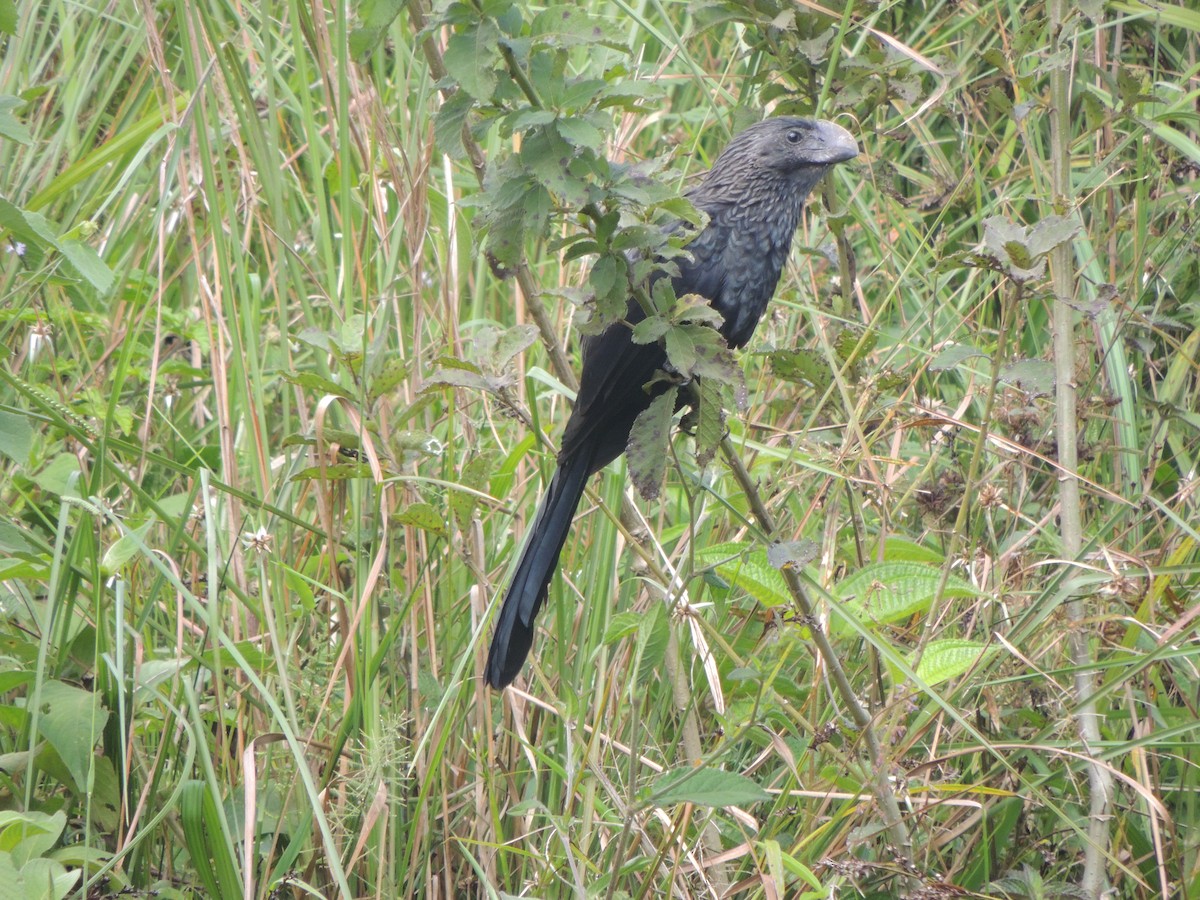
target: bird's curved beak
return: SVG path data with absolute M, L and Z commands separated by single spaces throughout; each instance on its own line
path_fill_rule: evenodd
M 819 163 L 825 165 L 832 165 L 848 161 L 855 158 L 860 153 L 857 141 L 851 132 L 836 123 L 828 121 L 819 121 L 819 127 L 815 135 L 818 145 L 816 149 L 819 159 Z

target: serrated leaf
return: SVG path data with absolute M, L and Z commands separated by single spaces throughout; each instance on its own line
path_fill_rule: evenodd
M 986 357 L 985 353 L 970 344 L 955 344 L 943 349 L 928 366 L 931 371 L 945 371 L 953 369 L 967 359 L 975 357 Z
M 456 368 L 439 368 L 427 377 L 426 382 L 427 387 L 438 385 L 486 391 L 491 391 L 496 387 L 495 380 L 476 371 Z
M 444 537 L 449 533 L 444 515 L 439 510 L 429 503 L 420 502 L 412 504 L 397 513 L 392 517 L 392 521 L 401 525 L 409 525 L 433 534 Z
M 548 126 L 532 130 L 522 144 L 520 154 L 521 161 L 538 182 L 569 206 L 582 206 L 589 198 L 587 182 L 573 173 L 570 167 L 576 151 L 554 128 Z
M 686 768 L 666 772 L 657 778 L 649 789 L 648 802 L 658 806 L 686 803 L 709 807 L 739 806 L 767 800 L 771 797 L 758 783 L 743 775 L 711 768 Z
M 920 563 L 895 561 L 868 565 L 839 582 L 833 592 L 842 602 L 842 609 L 835 609 L 831 621 L 831 630 L 840 634 L 851 634 L 856 631 L 843 614 L 843 610 L 864 625 L 879 625 L 899 621 L 928 609 L 941 580 L 941 573 L 938 568 Z M 974 597 L 982 594 L 958 576 L 949 575 L 943 597 Z
M 619 35 L 612 23 L 591 14 L 580 6 L 552 6 L 537 14 L 530 23 L 530 34 L 538 44 L 558 49 L 582 45 L 600 44 L 628 52 Z
M 636 344 L 648 344 L 656 341 L 668 332 L 671 326 L 668 320 L 660 316 L 650 316 L 635 324 L 632 330 L 631 337 L 632 342 Z
M 372 379 L 370 385 L 371 394 L 372 398 L 378 398 L 389 393 L 405 380 L 409 373 L 409 362 L 401 357 L 394 355 L 386 360 Z
M 749 550 L 750 545 L 742 543 L 726 543 L 697 550 L 695 555 L 697 564 L 711 568 L 728 584 L 744 591 L 757 602 L 768 608 L 784 605 L 790 602 L 790 594 L 785 580 L 780 572 L 771 565 L 764 550 L 757 549 Z
M 502 34 L 491 19 L 482 19 L 450 37 L 443 58 L 448 74 L 469 94 L 478 102 L 485 103 L 490 101 L 498 82 L 497 65 L 499 61 L 499 42 Z
M 404 0 L 363 0 L 358 9 L 360 25 L 353 29 L 349 37 L 349 45 L 351 53 L 355 60 L 362 62 L 381 44 L 391 24 L 405 8 Z
M 1049 395 L 1053 393 L 1055 382 L 1054 364 L 1048 360 L 1026 359 L 1007 364 L 1001 369 L 1000 382 L 1011 384 L 1032 395 Z
M 714 458 L 726 431 L 726 425 L 723 404 L 726 387 L 717 381 L 702 379 L 698 382 L 699 405 L 696 411 L 696 422 L 694 432 L 697 464 L 703 468 Z
M 627 463 L 631 481 L 645 500 L 653 500 L 659 493 L 669 457 L 669 438 L 678 390 L 678 386 L 672 386 L 652 400 L 648 408 L 638 415 L 631 429 L 627 447 Z
M 467 91 L 457 91 L 445 100 L 437 111 L 434 120 L 434 137 L 437 148 L 455 160 L 465 155 L 465 149 L 462 141 L 464 125 L 471 110 L 475 104 L 474 98 Z
M 615 614 L 611 618 L 603 638 L 603 643 L 608 644 L 615 643 L 627 637 L 631 636 L 637 632 L 643 618 L 642 613 L 629 611 Z
M 1030 229 L 1026 243 L 1030 252 L 1035 258 L 1044 256 L 1057 247 L 1073 239 L 1082 230 L 1082 225 L 1076 218 L 1053 215 L 1048 215 Z
M 495 371 L 501 371 L 507 368 L 515 356 L 522 352 L 532 345 L 537 340 L 538 328 L 534 325 L 517 325 L 506 329 L 496 337 L 495 345 L 492 355 L 492 361 Z
M 818 354 L 808 350 L 776 350 L 767 354 L 773 375 L 786 381 L 807 386 L 820 393 L 825 391 L 833 381 L 824 358 Z
M 555 124 L 556 129 L 561 137 L 573 146 L 585 148 L 598 154 L 602 150 L 604 142 L 604 136 L 600 129 L 585 119 L 578 117 L 562 117 L 557 120 Z
M 496 453 L 487 451 L 480 453 L 474 453 L 458 473 L 457 483 L 465 490 L 449 490 L 448 497 L 451 509 L 461 527 L 465 530 L 480 501 L 474 492 L 487 493 L 488 484 L 494 472 Z

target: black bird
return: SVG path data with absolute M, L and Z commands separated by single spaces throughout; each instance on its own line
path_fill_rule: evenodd
M 807 195 L 833 165 L 855 158 L 859 152 L 855 138 L 846 129 L 827 121 L 780 117 L 754 124 L 733 138 L 700 183 L 686 195 L 694 206 L 709 216 L 708 224 L 685 248 L 691 256 L 677 259 L 679 274 L 672 279 L 676 297 L 694 293 L 706 297 L 725 320 L 720 331 L 730 347 L 739 348 L 749 340 L 778 284 Z M 545 600 L 569 527 L 589 477 L 625 452 L 632 424 L 655 396 L 646 386 L 667 361 L 661 344 L 634 344 L 629 326 L 646 316 L 639 303 L 630 299 L 625 322 L 617 322 L 599 334 L 583 338 L 581 387 L 561 441 L 557 469 L 543 498 L 499 614 L 488 657 L 486 679 L 497 690 L 514 681 L 531 649 L 535 618 Z

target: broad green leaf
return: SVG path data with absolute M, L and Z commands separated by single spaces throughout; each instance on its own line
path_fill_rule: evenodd
M 43 855 L 53 848 L 62 834 L 67 822 L 66 815 L 60 811 L 50 814 L 37 811 L 0 810 L 0 851 L 8 852 L 16 865 L 21 868 L 31 859 Z
M 768 607 L 777 607 L 790 602 L 790 594 L 785 580 L 779 570 L 770 564 L 765 550 L 755 549 L 746 552 L 751 545 L 740 543 L 726 543 L 697 550 L 695 556 L 698 564 L 712 568 L 727 583 L 744 591 L 758 602 Z
M 93 760 L 93 749 L 103 730 L 109 714 L 101 705 L 99 697 L 94 693 L 56 681 L 46 681 L 41 688 L 38 730 L 54 749 L 67 768 L 75 782 L 75 787 L 82 793 L 89 789 L 89 775 Z
M 922 654 L 914 672 L 925 685 L 932 687 L 950 680 L 964 674 L 974 666 L 984 654 L 994 650 L 983 643 L 962 639 L 941 639 L 931 641 Z M 910 666 L 914 659 L 910 656 Z
M 124 534 L 113 543 L 105 552 L 100 565 L 102 574 L 106 576 L 117 574 L 125 564 L 145 546 L 145 536 L 151 527 L 155 524 L 155 520 L 151 519 L 140 526 Z
M 1010 363 L 1001 368 L 1000 381 L 1007 384 L 1011 384 L 1030 394 L 1047 396 L 1053 393 L 1055 382 L 1054 364 L 1048 360 L 1034 359 L 1025 359 Z
M 688 803 L 709 807 L 739 806 L 771 799 L 770 795 L 755 781 L 740 774 L 709 768 L 696 769 L 688 768 L 664 772 L 650 788 L 648 801 L 657 806 L 665 806 L 678 803 Z
M 382 42 L 390 25 L 405 8 L 404 0 L 365 0 L 359 5 L 358 12 L 361 25 L 352 30 L 349 39 L 350 51 L 354 58 L 361 62 Z
M 393 516 L 391 521 L 401 525 L 409 525 L 428 532 L 438 536 L 445 536 L 449 533 L 445 515 L 431 504 L 423 502 L 419 502 L 410 505 Z
M 842 600 L 843 611 L 865 625 L 879 625 L 899 621 L 927 609 L 932 601 L 941 578 L 940 569 L 918 562 L 902 562 L 898 561 L 868 565 L 836 584 L 834 594 Z M 950 575 L 946 585 L 944 597 L 979 597 L 979 592 L 958 576 Z M 836 607 L 831 620 L 831 631 L 842 634 L 852 634 L 855 630 Z
M 553 48 L 565 48 L 580 45 L 601 44 L 621 50 L 628 51 L 613 24 L 606 20 L 590 14 L 581 6 L 550 6 L 536 15 L 530 25 L 530 34 L 537 42 Z
M 987 357 L 984 352 L 969 344 L 954 344 L 941 351 L 929 365 L 930 371 L 947 371 L 955 368 L 967 359 L 977 357 Z
M 815 352 L 806 350 L 776 350 L 767 354 L 773 375 L 788 382 L 805 385 L 819 392 L 826 390 L 833 381 L 827 363 L 821 355 Z
M 697 464 L 704 468 L 714 458 L 726 431 L 726 423 L 723 405 L 726 386 L 716 380 L 702 379 L 698 381 L 699 405 L 695 412 L 694 431 L 695 449 Z
M 4 411 L 0 411 L 0 453 L 7 457 L 20 466 L 28 465 L 33 433 L 25 416 Z
M 498 82 L 497 66 L 499 59 L 500 30 L 491 19 L 481 19 L 465 30 L 452 35 L 447 44 L 443 59 L 448 73 L 467 93 L 477 101 L 486 103 L 490 100 Z

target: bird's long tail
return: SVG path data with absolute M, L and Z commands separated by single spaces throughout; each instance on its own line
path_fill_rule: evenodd
M 530 651 L 534 633 L 534 621 L 544 602 L 574 515 L 591 472 L 591 462 L 586 454 L 575 453 L 564 459 L 560 457 L 557 469 L 541 501 L 498 617 L 487 660 L 486 677 L 489 684 L 496 689 L 504 688 L 515 679 Z

